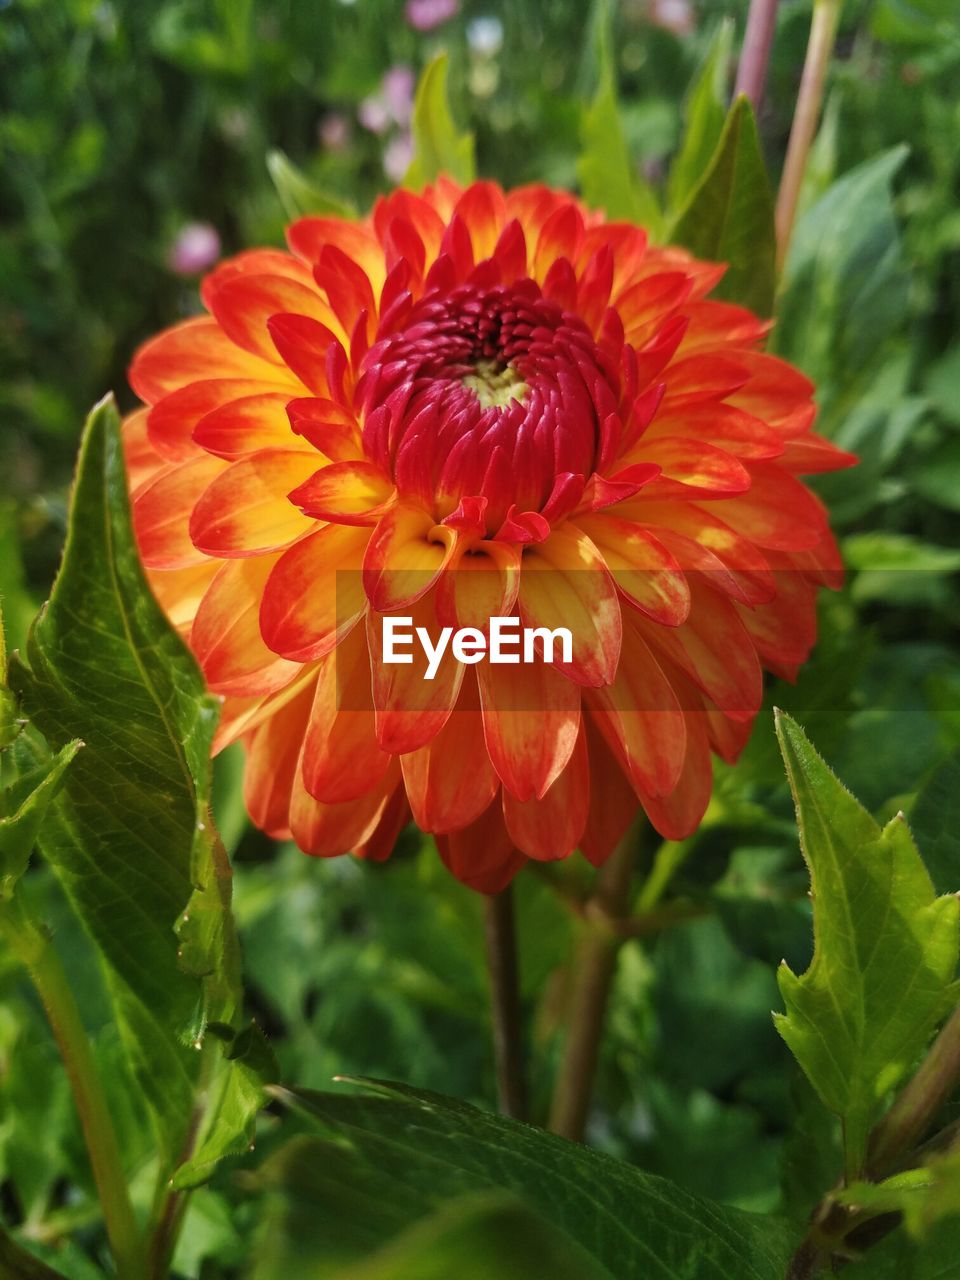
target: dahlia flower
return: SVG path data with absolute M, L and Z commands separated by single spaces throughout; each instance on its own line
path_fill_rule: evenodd
M 206 314 L 164 331 L 136 352 L 129 379 L 145 406 L 126 420 L 125 439 L 137 539 L 153 590 L 224 703 L 216 745 L 245 744 L 245 804 L 258 827 L 315 855 L 387 856 L 411 815 L 459 879 L 487 893 L 503 887 L 526 859 L 560 859 L 578 848 L 596 865 L 607 857 L 641 805 L 663 836 L 682 839 L 697 827 L 711 794 L 711 754 L 734 761 L 761 703 L 763 668 L 791 679 L 814 643 L 816 588 L 836 584 L 840 565 L 823 506 L 796 476 L 846 466 L 853 459 L 813 433 L 812 385 L 800 372 L 761 349 L 769 324 L 741 307 L 708 298 L 724 267 L 649 243 L 643 230 L 590 213 L 572 197 L 537 185 L 506 193 L 489 181 L 462 188 L 443 178 L 419 195 L 397 190 L 360 222 L 308 216 L 289 227 L 289 251 L 256 249 L 224 262 L 202 282 Z M 571 660 L 511 666 L 445 660 L 429 682 L 421 666 L 384 663 L 382 619 L 405 614 L 432 636 L 442 625 L 483 626 L 495 615 L 573 633 Z

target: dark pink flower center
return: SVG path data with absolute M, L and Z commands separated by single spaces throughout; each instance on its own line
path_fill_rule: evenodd
M 618 407 L 618 377 L 582 320 L 543 297 L 537 283 L 528 279 L 506 286 L 485 288 L 469 283 L 450 292 L 425 296 L 410 312 L 403 330 L 379 340 L 366 355 L 361 393 L 364 412 L 364 443 L 368 456 L 392 476 L 401 495 L 423 501 L 442 520 L 466 497 L 486 499 L 486 523 L 492 531 L 514 506 L 519 511 L 544 511 L 560 487 L 567 496 L 581 488 L 596 466 L 602 424 Z

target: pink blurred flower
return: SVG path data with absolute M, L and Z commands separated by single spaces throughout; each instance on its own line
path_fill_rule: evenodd
M 391 68 L 385 73 L 381 88 L 381 93 L 393 120 L 399 125 L 403 126 L 409 123 L 412 117 L 415 86 L 415 77 L 411 67 L 404 65 L 398 65 Z
M 412 161 L 414 150 L 412 138 L 408 132 L 398 134 L 390 140 L 384 148 L 383 157 L 383 166 L 385 174 L 393 183 L 400 183 L 404 177 Z
M 691 34 L 696 28 L 696 18 L 690 0 L 650 0 L 649 9 L 649 17 L 650 21 L 675 35 L 680 36 Z
M 406 128 L 412 116 L 415 82 L 414 72 L 407 65 L 396 65 L 385 73 L 378 91 L 363 100 L 358 107 L 358 119 L 364 127 L 379 135 L 384 134 L 392 123 Z
M 347 115 L 342 112 L 328 112 L 319 122 L 317 131 L 319 141 L 324 148 L 331 151 L 341 151 L 349 144 L 351 129 L 351 122 Z
M 199 274 L 214 264 L 221 255 L 221 242 L 217 231 L 211 224 L 198 222 L 185 224 L 178 233 L 170 249 L 167 260 L 169 268 L 178 275 L 191 276 Z
M 376 134 L 383 134 L 387 129 L 390 123 L 390 114 L 386 102 L 380 93 L 368 96 L 359 104 L 357 115 L 360 122 L 365 128 Z
M 422 32 L 428 31 L 450 20 L 459 12 L 459 0 L 407 0 L 405 7 L 405 16 L 409 25 Z

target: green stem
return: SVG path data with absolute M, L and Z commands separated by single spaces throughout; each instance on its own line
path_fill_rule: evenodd
M 868 1138 L 859 1134 L 845 1144 L 847 1148 L 844 1182 L 847 1186 L 865 1177 L 876 1182 L 903 1167 L 914 1167 L 923 1161 L 923 1155 L 951 1144 L 956 1138 L 955 1124 L 940 1132 L 922 1149 L 917 1146 L 960 1084 L 960 1009 L 956 1009 L 944 1025 L 916 1073 Z M 878 1242 L 898 1223 L 896 1214 L 869 1212 L 842 1207 L 829 1192 L 814 1213 L 810 1230 L 795 1255 L 786 1280 L 808 1280 L 830 1264 L 831 1259 L 858 1252 Z M 860 1153 L 866 1148 L 866 1168 Z
M 522 1120 L 527 1119 L 527 1105 L 523 1047 L 523 1034 L 519 987 L 519 970 L 512 888 L 508 887 L 487 899 L 485 905 L 485 935 L 491 987 L 491 1006 L 496 1069 L 500 1110 L 505 1115 Z
M 776 219 L 778 250 L 778 268 L 782 269 L 788 251 L 808 157 L 819 119 L 823 99 L 826 74 L 835 42 L 842 0 L 814 0 L 813 17 L 798 96 L 776 205 Z
M 880 1179 L 894 1171 L 900 1158 L 920 1142 L 945 1104 L 960 1086 L 960 1007 L 945 1023 L 917 1071 L 876 1127 L 870 1139 L 868 1154 L 868 1173 L 871 1178 Z
M 110 1245 L 116 1264 L 118 1280 L 142 1280 L 145 1274 L 142 1239 L 129 1195 L 111 1112 L 97 1072 L 93 1054 L 65 970 L 48 936 L 35 927 L 26 917 L 16 900 L 0 902 L 0 929 L 18 960 L 25 966 L 43 1004 L 68 1075 L 86 1143 Z
M 616 928 L 626 914 L 632 875 L 638 852 L 638 830 L 633 826 L 597 874 L 595 890 L 585 909 L 585 930 L 574 959 L 573 973 L 574 981 L 567 1038 L 551 1105 L 549 1129 L 576 1142 L 583 1140 L 598 1062 L 607 1007 L 622 938 Z
M 676 873 L 686 860 L 691 851 L 692 845 L 690 841 L 682 842 L 664 841 L 657 849 L 649 872 L 633 905 L 634 916 L 645 917 L 657 907 Z
M 643 938 L 655 936 L 676 925 L 685 923 L 691 920 L 702 919 L 713 914 L 713 908 L 710 903 L 679 900 L 660 907 L 651 909 L 638 916 L 633 916 L 611 923 L 614 930 L 623 938 Z

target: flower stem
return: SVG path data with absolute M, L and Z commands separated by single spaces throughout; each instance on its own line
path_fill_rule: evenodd
M 847 1185 L 863 1176 L 877 1182 L 902 1168 L 918 1166 L 933 1150 L 948 1148 L 956 1141 L 957 1121 L 935 1135 L 924 1147 L 917 1148 L 941 1110 L 960 1086 L 960 1011 L 958 1007 L 944 1025 L 916 1073 L 870 1135 L 865 1172 L 857 1168 L 846 1172 L 844 1181 Z M 829 1191 L 813 1213 L 809 1232 L 795 1254 L 786 1280 L 807 1280 L 828 1266 L 832 1257 L 863 1251 L 879 1241 L 896 1226 L 898 1215 L 858 1210 L 838 1204 Z
M 85 1140 L 107 1233 L 119 1280 L 142 1280 L 145 1274 L 141 1235 L 129 1195 L 112 1115 L 100 1080 L 88 1038 L 62 964 L 48 936 L 28 920 L 16 900 L 0 901 L 0 930 L 20 962 L 25 966 L 42 1002 L 67 1071 Z
M 873 1178 L 882 1178 L 894 1170 L 899 1159 L 921 1141 L 940 1110 L 960 1085 L 960 1007 L 945 1023 L 917 1071 L 873 1131 L 868 1150 L 868 1173 Z
M 813 17 L 797 101 L 776 206 L 776 220 L 778 251 L 778 268 L 782 269 L 788 251 L 808 157 L 820 115 L 827 68 L 834 48 L 842 0 L 814 0 Z
M 735 96 L 746 95 L 755 112 L 759 111 L 763 96 L 771 48 L 776 22 L 777 0 L 751 0 L 742 50 L 737 73 Z
M 574 981 L 568 1034 L 553 1096 L 549 1124 L 551 1131 L 576 1141 L 583 1140 L 599 1058 L 603 1027 L 619 949 L 623 940 L 615 927 L 627 914 L 630 884 L 637 855 L 637 828 L 633 826 L 598 873 L 593 896 L 587 906 L 587 923 L 574 962 Z
M 515 1119 L 526 1120 L 527 1108 L 515 919 L 512 889 L 508 887 L 486 900 L 485 935 L 491 991 L 494 1049 L 498 1087 L 499 1106 L 502 1113 Z

